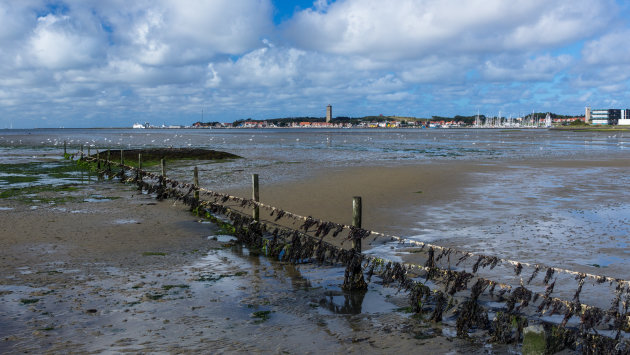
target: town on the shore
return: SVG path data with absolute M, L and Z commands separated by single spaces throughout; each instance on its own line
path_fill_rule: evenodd
M 244 119 L 232 122 L 198 121 L 188 126 L 154 126 L 148 123 L 143 124 L 135 123 L 132 128 L 275 128 L 549 128 L 566 126 L 573 127 L 600 126 L 625 126 L 630 127 L 630 109 L 593 109 L 586 107 L 584 115 L 577 116 L 556 114 L 551 112 L 535 113 L 517 117 L 498 115 L 493 117 L 482 115 L 445 117 L 435 116 L 428 118 L 423 118 L 399 116 L 388 116 L 384 115 L 357 117 L 332 116 L 332 106 L 328 105 L 326 109 L 326 117 L 294 117 L 263 119 L 262 120 Z

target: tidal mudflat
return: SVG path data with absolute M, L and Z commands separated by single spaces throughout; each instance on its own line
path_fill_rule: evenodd
M 53 349 L 179 351 L 173 344 L 192 350 L 319 352 L 324 342 L 330 351 L 403 351 L 422 344 L 427 351 L 483 352 L 502 348 L 453 339 L 454 333 L 447 327 L 423 324 L 404 312 L 405 296 L 374 284 L 362 300 L 353 299 L 338 290 L 344 271 L 338 268 L 314 269 L 304 264 L 296 268 L 251 254 L 216 237 L 220 233 L 171 202 L 156 202 L 115 182 L 98 183 L 76 171 L 32 179 L 33 174 L 3 169 L 0 184 L 3 193 L 15 187 L 32 189 L 48 179 L 68 179 L 58 190 L 17 192 L 0 200 L 3 242 L 2 303 L 8 318 L 4 345 L 16 351 Z M 459 249 L 627 279 L 628 207 L 626 147 L 630 140 L 623 134 L 515 131 L 346 132 L 200 131 L 62 130 L 39 135 L 27 134 L 0 137 L 4 164 L 27 164 L 34 159 L 46 164 L 57 164 L 61 141 L 91 145 L 93 149 L 159 146 L 195 146 L 228 151 L 245 159 L 199 165 L 201 186 L 248 197 L 252 172 L 261 174 L 261 201 L 293 212 L 342 223 L 350 222 L 352 195 L 364 197 L 364 227 Z M 193 161 L 170 165 L 168 175 L 182 181 L 191 181 Z M 93 343 L 70 333 L 79 329 L 89 329 Z M 269 330 L 284 337 L 269 338 Z M 304 338 L 314 338 L 312 345 L 304 344 Z M 27 341 L 34 334 L 37 342 Z

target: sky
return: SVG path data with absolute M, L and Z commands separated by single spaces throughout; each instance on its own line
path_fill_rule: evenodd
M 585 106 L 596 108 L 630 108 L 630 0 L 319 0 L 315 1 L 253 0 L 0 0 L 0 128 L 89 127 L 124 127 L 140 121 L 158 125 L 188 125 L 199 120 L 229 122 L 236 120 L 307 116 L 324 117 L 326 104 L 333 105 L 333 116 L 392 115 L 422 117 L 485 114 L 517 117 L 534 111 L 576 115 L 584 113 Z

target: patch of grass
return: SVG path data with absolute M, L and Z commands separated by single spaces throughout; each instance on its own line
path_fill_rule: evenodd
M 184 284 L 181 284 L 177 285 L 163 285 L 162 288 L 163 289 L 167 291 L 168 291 L 174 288 L 179 288 L 183 289 L 188 288 L 191 286 Z
M 168 254 L 164 252 L 143 252 L 142 255 L 145 256 L 165 256 Z
M 21 303 L 26 305 L 27 304 L 33 304 L 38 302 L 39 300 L 40 299 L 32 298 L 30 299 L 21 299 L 20 301 Z

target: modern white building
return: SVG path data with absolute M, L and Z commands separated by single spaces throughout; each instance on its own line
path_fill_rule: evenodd
M 621 110 L 621 116 L 618 122 L 618 125 L 630 125 L 630 109 L 623 109 L 625 110 Z

